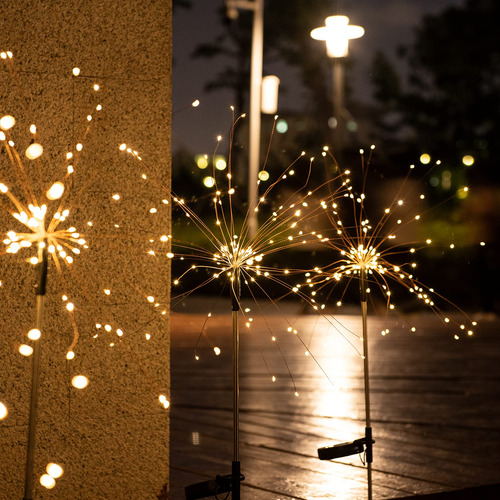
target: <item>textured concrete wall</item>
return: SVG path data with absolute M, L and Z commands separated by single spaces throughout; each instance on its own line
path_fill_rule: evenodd
M 71 210 L 67 221 L 85 236 L 89 246 L 74 258 L 74 263 L 59 270 L 53 258 L 49 262 L 47 296 L 43 318 L 38 422 L 34 468 L 36 499 L 155 499 L 168 481 L 169 412 L 158 401 L 161 393 L 169 400 L 169 264 L 162 252 L 169 248 L 159 237 L 169 232 L 170 218 L 165 189 L 152 180 L 153 175 L 117 148 L 123 141 L 134 147 L 167 187 L 170 174 L 171 49 L 171 1 L 163 0 L 113 2 L 106 0 L 7 0 L 1 4 L 0 49 L 13 51 L 14 61 L 0 59 L 0 115 L 11 114 L 18 120 L 11 134 L 22 154 L 30 141 L 29 124 L 35 122 L 44 152 L 40 162 L 30 162 L 21 155 L 27 178 L 16 178 L 14 167 L 0 142 L 0 179 L 21 199 L 27 199 L 26 185 L 43 201 L 45 189 L 55 180 L 64 180 L 68 195 L 63 204 Z M 0 423 L 0 500 L 23 498 L 32 357 L 24 357 L 17 351 L 20 344 L 34 345 L 25 335 L 35 322 L 35 268 L 25 260 L 36 253 L 32 248 L 5 255 L 5 244 L 0 244 L 0 400 L 10 412 Z M 64 473 L 51 491 L 41 487 L 38 481 L 49 461 L 62 465 Z M 0 197 L 0 234 L 22 228 L 5 209 L 12 208 L 5 196 Z M 86 133 L 87 115 L 100 103 L 103 110 L 94 114 L 82 151 L 72 163 L 64 157 Z M 87 375 L 89 385 L 80 391 L 71 385 L 73 375 Z M 66 360 L 66 353 L 77 331 L 79 336 L 74 360 Z M 74 164 L 75 173 L 65 178 L 68 163 Z M 76 306 L 72 314 L 64 308 L 69 300 Z M 71 76 L 74 66 L 81 69 L 80 77 Z M 55 211 L 55 202 L 50 202 L 49 213 Z M 92 88 L 94 83 L 101 85 L 97 94 Z

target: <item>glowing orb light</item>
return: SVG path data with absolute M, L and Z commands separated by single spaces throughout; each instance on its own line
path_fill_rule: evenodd
M 4 403 L 0 402 L 0 420 L 4 419 L 8 414 L 8 412 L 7 408 Z
M 83 375 L 78 375 L 74 377 L 73 377 L 71 382 L 74 387 L 79 389 L 83 389 L 87 386 L 89 381 L 88 378 Z
M 222 171 L 226 169 L 227 167 L 227 163 L 225 159 L 223 158 L 218 158 L 217 160 L 216 158 L 215 167 L 216 169 Z
M 1 118 L 0 119 L 0 128 L 3 130 L 8 130 L 14 126 L 16 122 L 15 118 L 10 115 L 6 115 Z
M 465 155 L 462 159 L 462 163 L 466 166 L 471 166 L 474 164 L 475 160 L 473 156 L 469 155 Z
M 429 154 L 425 153 L 420 156 L 420 162 L 423 164 L 429 164 L 431 160 L 431 158 Z
M 19 350 L 18 348 L 20 354 L 27 357 L 32 355 L 33 352 L 33 348 L 31 346 L 24 344 L 23 344 L 19 346 Z
M 48 475 L 55 479 L 56 479 L 62 476 L 64 472 L 63 468 L 59 465 L 55 463 L 49 463 L 46 468 Z
M 32 143 L 26 150 L 25 154 L 28 159 L 33 160 L 37 159 L 38 158 L 42 155 L 43 151 L 43 147 L 38 143 Z
M 47 198 L 50 200 L 55 200 L 60 199 L 64 192 L 65 187 L 63 183 L 59 182 L 55 182 L 49 189 L 46 194 Z
M 258 177 L 261 181 L 267 181 L 269 178 L 269 173 L 267 171 L 263 170 L 259 172 Z
M 40 478 L 40 484 L 45 487 L 45 488 L 50 489 L 54 488 L 55 484 L 55 481 L 53 477 L 52 477 L 48 474 L 43 474 Z
M 170 404 L 170 403 L 167 399 L 165 395 L 161 394 L 159 397 L 159 400 L 161 404 L 162 404 L 165 409 L 169 408 Z
M 205 187 L 210 188 L 214 186 L 215 184 L 215 180 L 212 176 L 208 176 L 203 179 L 203 183 Z
M 41 333 L 39 329 L 34 328 L 29 331 L 27 335 L 30 340 L 37 340 L 41 337 Z

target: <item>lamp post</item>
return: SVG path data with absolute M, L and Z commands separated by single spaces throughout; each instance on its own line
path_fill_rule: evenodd
M 313 29 L 310 34 L 313 39 L 324 41 L 326 42 L 327 55 L 333 59 L 333 114 L 335 131 L 333 135 L 333 146 L 335 155 L 340 159 L 344 144 L 345 122 L 344 99 L 344 59 L 348 54 L 348 50 L 349 40 L 359 38 L 364 35 L 364 30 L 361 26 L 349 25 L 349 17 L 341 15 L 330 16 L 325 19 L 325 26 Z
M 320 27 L 312 30 L 310 35 L 313 39 L 325 41 L 328 56 L 333 59 L 333 111 L 336 122 L 336 129 L 333 135 L 333 141 L 334 153 L 337 159 L 341 160 L 344 143 L 345 124 L 344 95 L 344 80 L 343 67 L 344 59 L 348 54 L 349 40 L 363 37 L 364 30 L 361 26 L 349 25 L 348 16 L 336 15 L 325 18 L 325 27 Z M 334 448 L 318 450 L 320 459 L 329 459 L 348 455 L 365 448 L 367 470 L 368 500 L 372 500 L 372 434 L 370 408 L 369 370 L 368 357 L 367 318 L 366 285 L 366 269 L 361 270 L 360 289 L 362 312 L 362 327 L 364 370 L 365 416 L 365 437 L 352 443 L 346 443 L 338 446 L 340 451 Z
M 234 19 L 238 17 L 238 9 L 253 10 L 253 18 L 250 85 L 249 142 L 248 198 L 249 222 L 249 232 L 250 236 L 255 235 L 257 228 L 257 216 L 255 210 L 257 206 L 258 194 L 258 189 L 257 182 L 259 169 L 261 122 L 261 93 L 263 58 L 263 6 L 264 0 L 226 0 L 227 16 Z

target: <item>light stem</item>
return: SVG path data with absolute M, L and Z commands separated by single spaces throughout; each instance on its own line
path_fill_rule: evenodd
M 35 443 L 36 437 L 37 413 L 39 385 L 41 347 L 40 346 L 41 338 L 34 341 L 32 368 L 31 385 L 30 406 L 28 430 L 28 437 L 26 467 L 25 472 L 25 490 L 23 500 L 33 500 L 33 480 Z M 40 252 L 38 268 L 38 280 L 36 290 L 36 322 L 35 326 L 40 332 L 42 329 L 42 323 L 43 313 L 46 291 L 48 253 L 46 245 Z
M 364 382 L 365 404 L 365 438 L 367 471 L 368 493 L 368 500 L 372 500 L 372 469 L 371 465 L 373 460 L 372 447 L 372 431 L 371 426 L 370 403 L 369 365 L 368 350 L 367 308 L 367 289 L 366 269 L 362 268 L 360 272 L 360 292 L 362 319 L 363 352 L 364 370 Z
M 240 473 L 239 450 L 239 327 L 238 323 L 240 306 L 240 298 L 241 294 L 240 285 L 240 278 L 239 269 L 235 269 L 231 289 L 232 313 L 233 345 L 233 438 L 233 451 L 232 474 L 232 499 L 240 500 Z

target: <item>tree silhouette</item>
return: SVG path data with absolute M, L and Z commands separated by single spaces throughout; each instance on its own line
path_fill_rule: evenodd
M 500 133 L 500 36 L 497 23 L 500 18 L 500 3 L 493 0 L 470 0 L 462 7 L 450 7 L 438 15 L 426 16 L 417 31 L 415 43 L 411 46 L 401 49 L 400 54 L 408 64 L 408 73 L 405 83 L 397 74 L 386 58 L 380 54 L 375 57 L 373 67 L 375 97 L 380 104 L 382 137 L 387 141 L 412 144 L 414 149 L 433 154 L 453 165 L 461 165 L 463 155 L 472 155 L 476 160 L 475 167 L 467 172 L 469 177 L 475 176 L 482 181 L 500 181 L 500 171 L 495 166 L 500 154 L 500 145 L 497 139 Z

